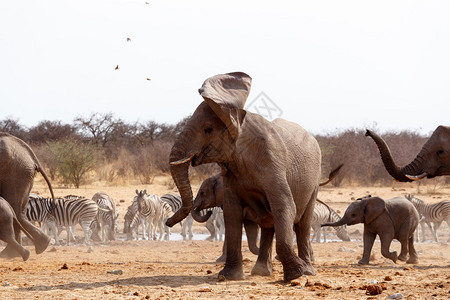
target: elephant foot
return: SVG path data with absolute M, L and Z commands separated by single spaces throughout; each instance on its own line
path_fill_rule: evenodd
M 302 275 L 306 275 L 315 276 L 317 273 L 315 269 L 312 265 L 307 265 L 307 267 L 304 271 L 304 274 Z
M 216 262 L 220 263 L 224 263 L 226 260 L 226 255 L 222 254 L 219 258 L 216 259 Z
M 23 249 L 22 253 L 21 253 L 23 260 L 23 261 L 27 261 L 30 256 L 30 251 L 26 249 Z
M 8 258 L 8 259 L 12 258 L 21 257 L 20 253 L 18 252 L 12 247 L 8 245 L 0 252 L 0 258 Z
M 37 242 L 35 245 L 35 250 L 36 254 L 40 254 L 45 251 L 50 243 L 51 238 L 45 235 L 41 237 L 39 241 L 35 241 Z
M 227 280 L 243 280 L 245 277 L 242 269 L 242 265 L 241 267 L 233 267 L 235 268 L 227 267 L 226 266 L 219 272 L 218 277 L 219 279 L 223 278 Z
M 358 264 L 361 265 L 369 265 L 369 259 L 362 259 L 358 261 Z
M 408 264 L 418 264 L 419 262 L 418 258 L 416 257 L 411 257 L 405 262 Z
M 266 263 L 259 263 L 257 262 L 253 268 L 251 272 L 251 275 L 265 276 L 269 276 L 272 275 L 272 264 L 268 262 Z
M 407 255 L 402 255 L 402 254 L 398 256 L 397 259 L 401 261 L 407 261 Z
M 284 279 L 285 283 L 300 277 L 303 275 L 315 275 L 316 273 L 315 268 L 310 265 L 307 264 L 299 258 L 297 256 L 296 259 L 286 264 L 283 264 Z

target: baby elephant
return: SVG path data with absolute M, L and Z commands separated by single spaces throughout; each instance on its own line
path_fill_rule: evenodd
M 419 215 L 413 204 L 403 197 L 398 197 L 384 201 L 382 198 L 369 196 L 361 198 L 351 203 L 340 221 L 333 223 L 322 224 L 322 226 L 333 226 L 352 225 L 360 223 L 364 223 L 363 245 L 364 243 L 363 258 L 357 263 L 365 265 L 369 264 L 369 260 L 372 247 L 377 234 L 379 235 L 381 243 L 381 252 L 383 256 L 390 259 L 395 262 L 399 259 L 408 263 L 418 263 L 418 257 L 414 247 L 414 232 L 419 222 Z M 394 238 L 401 242 L 401 254 L 397 257 L 397 251 L 389 252 L 390 245 Z M 406 259 L 409 252 L 409 260 Z
M 32 239 L 31 235 L 27 232 L 24 229 L 17 219 L 15 213 L 13 209 L 10 205 L 4 198 L 0 197 L 0 239 L 7 243 L 20 253 L 20 254 L 25 262 L 30 256 L 30 251 L 24 248 L 16 241 L 14 233 L 14 225 L 21 229 L 30 239 Z

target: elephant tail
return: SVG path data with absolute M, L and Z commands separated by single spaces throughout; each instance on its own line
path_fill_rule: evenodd
M 39 163 L 39 161 L 36 161 L 36 170 L 41 173 L 45 180 L 48 185 L 50 191 L 52 196 L 53 201 L 55 198 L 51 183 L 47 175 L 44 170 Z
M 319 184 L 319 186 L 323 186 L 327 184 L 333 180 L 339 173 L 341 169 L 344 164 L 340 164 L 340 165 L 330 172 L 328 180 L 324 182 Z

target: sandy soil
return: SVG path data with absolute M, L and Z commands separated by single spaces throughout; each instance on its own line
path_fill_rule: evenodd
M 408 265 L 402 262 L 395 264 L 381 256 L 379 241 L 374 244 L 372 265 L 360 267 L 357 262 L 362 253 L 361 226 L 357 225 L 348 228 L 352 238 L 351 242 L 338 241 L 332 230 L 329 236 L 334 241 L 326 243 L 313 243 L 317 276 L 304 276 L 290 283 L 284 283 L 281 263 L 274 261 L 274 275 L 267 277 L 251 276 L 250 272 L 257 258 L 248 251 L 246 242 L 243 243 L 244 269 L 247 279 L 240 281 L 219 281 L 216 276 L 223 266 L 214 261 L 221 254 L 222 242 L 200 240 L 206 231 L 202 224 L 194 225 L 194 241 L 179 241 L 180 226 L 174 226 L 170 241 L 124 241 L 122 233 L 118 235 L 119 240 L 103 244 L 94 244 L 91 250 L 85 245 L 51 246 L 42 254 L 36 256 L 32 246 L 25 246 L 33 252 L 28 261 L 0 259 L 0 299 L 125 299 L 210 299 L 223 298 L 248 299 L 283 299 L 287 298 L 302 299 L 383 299 L 400 292 L 405 299 L 450 299 L 450 248 L 447 241 L 450 236 L 450 231 L 446 224 L 442 224 L 439 235 L 441 243 L 432 242 L 429 232 L 426 243 L 416 243 L 420 261 L 418 265 Z M 323 187 L 318 197 L 342 213 L 352 199 L 369 194 L 380 196 L 385 199 L 409 193 L 413 193 L 426 202 L 435 202 L 450 198 L 450 189 L 438 189 L 439 194 L 418 194 L 418 186 L 395 184 L 391 187 L 351 187 L 343 188 Z M 160 195 L 167 192 L 174 192 L 167 187 L 165 178 L 157 178 L 152 186 L 133 185 L 116 187 L 97 184 L 77 189 L 55 188 L 56 196 L 75 194 L 90 197 L 99 190 L 108 193 L 116 200 L 120 214 L 119 230 L 123 230 L 123 216 L 137 189 L 144 189 Z M 39 180 L 32 191 L 48 196 L 48 191 Z M 367 288 L 379 289 L 380 295 L 368 295 Z M 399 251 L 401 245 L 394 241 L 390 248 Z M 422 193 L 426 192 L 426 188 L 420 187 Z M 81 228 L 76 233 L 81 236 Z M 65 238 L 64 231 L 60 237 Z

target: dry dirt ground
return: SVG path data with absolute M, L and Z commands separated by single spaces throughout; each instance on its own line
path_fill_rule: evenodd
M 103 244 L 94 244 L 91 250 L 85 245 L 51 246 L 42 254 L 36 256 L 32 246 L 25 246 L 33 252 L 28 261 L 0 259 L 0 299 L 200 299 L 216 299 L 220 298 L 235 299 L 385 299 L 391 295 L 401 293 L 404 299 L 450 299 L 450 247 L 447 241 L 450 236 L 450 231 L 446 224 L 441 225 L 440 243 L 433 242 L 428 232 L 427 242 L 415 244 L 421 261 L 416 265 L 408 265 L 402 262 L 395 264 L 381 256 L 379 241 L 374 244 L 372 265 L 360 266 L 356 264 L 362 253 L 361 225 L 347 227 L 352 237 L 352 242 L 341 242 L 331 233 L 331 243 L 313 243 L 317 276 L 304 276 L 290 283 L 284 283 L 281 264 L 275 260 L 273 275 L 268 277 L 251 276 L 250 272 L 257 258 L 248 251 L 246 241 L 243 246 L 245 281 L 218 281 L 217 275 L 224 265 L 214 262 L 221 253 L 222 242 L 199 240 L 200 233 L 206 232 L 203 225 L 195 224 L 193 241 L 180 240 L 178 224 L 172 231 L 171 241 L 124 241 L 122 233 L 117 236 L 120 240 Z M 450 198 L 450 189 L 439 188 L 436 194 L 427 194 L 428 187 L 420 186 L 421 195 L 416 185 L 394 183 L 392 187 L 351 187 L 343 188 L 323 187 L 319 193 L 319 198 L 328 203 L 342 214 L 352 199 L 369 194 L 376 195 L 386 199 L 412 192 L 426 202 L 435 202 Z M 109 193 L 117 202 L 120 215 L 119 230 L 123 230 L 123 215 L 138 188 L 160 195 L 173 191 L 168 188 L 166 179 L 157 177 L 151 186 L 133 185 L 117 187 L 97 184 L 77 189 L 55 188 L 56 197 L 73 194 L 91 197 L 97 190 Z M 38 181 L 33 191 L 45 195 L 49 195 L 42 182 Z M 378 289 L 379 295 L 369 295 L 367 289 Z M 399 242 L 393 242 L 390 248 L 399 251 Z M 65 231 L 60 237 L 65 239 Z M 77 234 L 82 235 L 79 227 Z

